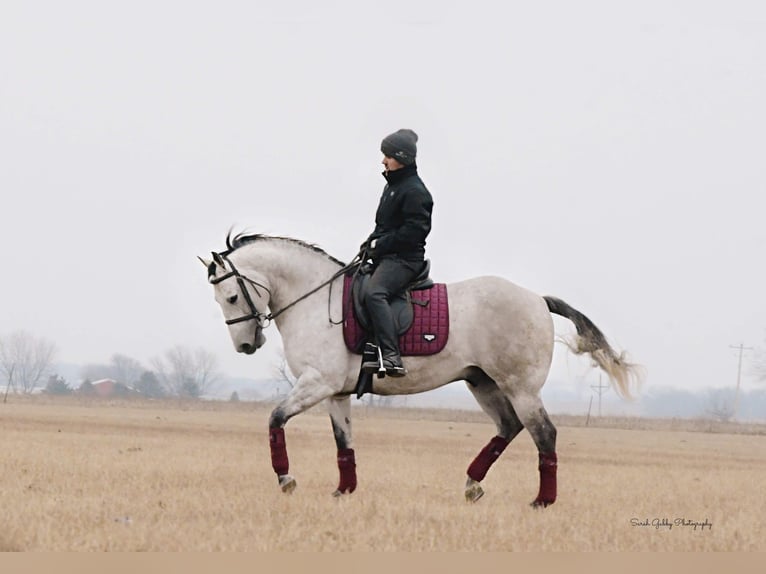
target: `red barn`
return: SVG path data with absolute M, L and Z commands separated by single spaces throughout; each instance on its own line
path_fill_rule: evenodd
M 92 383 L 92 395 L 102 398 L 108 398 L 129 396 L 139 394 L 135 390 L 123 384 L 110 379 L 102 379 Z

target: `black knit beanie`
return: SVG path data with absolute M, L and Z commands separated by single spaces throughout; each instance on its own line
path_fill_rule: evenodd
M 418 139 L 417 133 L 410 129 L 401 129 L 383 138 L 381 145 L 381 152 L 388 157 L 395 159 L 404 165 L 412 165 L 415 161 L 417 150 L 416 143 Z

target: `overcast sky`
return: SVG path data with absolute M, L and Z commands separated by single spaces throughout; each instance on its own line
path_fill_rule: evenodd
M 764 247 L 766 243 L 766 6 L 758 1 L 413 2 L 218 1 L 46 2 L 6 0 L 0 4 L 0 243 L 4 259 L 0 294 L 0 335 L 20 328 L 57 342 L 61 362 L 104 363 L 116 352 L 144 361 L 177 344 L 210 349 L 230 376 L 270 376 L 281 341 L 272 327 L 266 347 L 250 358 L 235 353 L 198 256 L 222 249 L 229 226 L 308 240 L 347 261 L 370 231 L 382 186 L 379 146 L 382 137 L 403 126 L 419 133 L 418 165 L 436 203 L 427 250 L 435 280 L 450 282 L 485 274 L 500 275 L 540 293 L 559 296 L 588 315 L 616 345 L 648 368 L 647 385 L 703 389 L 736 383 L 737 353 L 730 345 L 764 347 L 766 330 Z M 550 384 L 583 385 L 598 379 L 585 361 L 557 349 Z M 748 368 L 752 352 L 746 353 L 742 384 L 753 389 L 757 381 Z M 571 332 L 571 323 L 556 319 L 558 333 Z

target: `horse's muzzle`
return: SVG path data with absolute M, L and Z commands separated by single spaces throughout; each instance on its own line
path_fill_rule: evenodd
M 255 346 L 249 343 L 244 343 L 238 346 L 238 352 L 247 354 L 249 355 L 254 353 L 257 349 Z
M 243 353 L 250 355 L 260 348 L 266 343 L 266 339 L 261 330 L 259 329 L 256 335 L 254 344 L 248 343 L 243 343 L 238 346 L 237 351 Z

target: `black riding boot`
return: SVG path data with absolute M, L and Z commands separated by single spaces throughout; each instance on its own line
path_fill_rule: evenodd
M 406 376 L 407 372 L 403 365 L 400 355 L 391 355 L 388 357 L 383 357 L 382 364 L 386 375 L 394 377 L 401 377 Z M 377 358 L 374 360 L 362 362 L 362 370 L 367 373 L 378 373 L 380 370 L 380 363 Z
M 373 327 L 378 346 L 382 355 L 384 368 L 389 376 L 400 377 L 406 375 L 406 371 L 401 360 L 395 323 L 389 304 L 389 299 L 402 291 L 416 275 L 422 267 L 422 263 L 404 261 L 394 258 L 385 258 L 378 264 L 368 284 L 365 302 Z M 379 368 L 378 363 L 364 362 L 362 367 L 366 372 L 377 372 Z
M 387 375 L 395 377 L 401 377 L 407 374 L 402 362 L 398 345 L 398 338 L 396 334 L 393 320 L 388 303 L 384 302 L 386 309 L 382 310 L 378 305 L 368 309 L 374 325 L 375 335 L 379 351 L 382 356 L 382 363 Z M 366 372 L 378 372 L 380 368 L 379 356 L 373 361 L 365 361 L 362 365 L 362 369 Z

